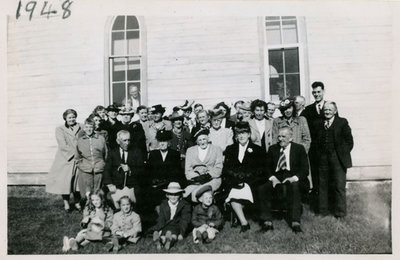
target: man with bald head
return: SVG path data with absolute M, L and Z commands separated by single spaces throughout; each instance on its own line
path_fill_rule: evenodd
M 266 232 L 273 229 L 271 209 L 273 199 L 277 196 L 286 200 L 287 208 L 287 220 L 294 233 L 302 232 L 300 227 L 301 207 L 301 199 L 300 186 L 303 179 L 307 176 L 309 169 L 307 154 L 303 145 L 292 142 L 293 138 L 293 131 L 288 127 L 284 127 L 279 130 L 278 138 L 278 142 L 269 148 L 267 156 L 267 170 L 266 183 L 260 186 L 258 190 L 260 212 L 261 228 L 260 232 Z

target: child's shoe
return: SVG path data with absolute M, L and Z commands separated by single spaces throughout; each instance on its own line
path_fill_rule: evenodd
M 70 249 L 69 240 L 67 236 L 64 236 L 63 239 L 63 246 L 62 251 L 64 252 L 68 252 Z
M 74 251 L 77 251 L 78 249 L 78 245 L 77 241 L 73 238 L 70 238 L 69 240 L 69 244 L 70 248 Z

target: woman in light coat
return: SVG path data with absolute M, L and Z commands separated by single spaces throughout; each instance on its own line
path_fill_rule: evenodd
M 54 194 L 62 195 L 65 211 L 71 212 L 69 201 L 71 192 L 74 192 L 75 201 L 75 208 L 81 211 L 81 207 L 79 203 L 80 199 L 79 192 L 75 192 L 76 179 L 75 152 L 76 152 L 77 140 L 83 133 L 81 126 L 76 122 L 77 112 L 72 109 L 67 109 L 63 114 L 64 124 L 56 128 L 56 138 L 58 145 L 58 149 L 53 163 L 49 171 L 46 182 L 46 192 Z

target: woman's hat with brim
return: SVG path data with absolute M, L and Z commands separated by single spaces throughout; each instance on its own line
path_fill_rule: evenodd
M 196 192 L 195 196 L 197 200 L 202 196 L 205 192 L 212 191 L 212 189 L 211 185 L 206 185 L 202 187 Z
M 175 182 L 170 182 L 168 185 L 167 189 L 163 189 L 164 192 L 172 194 L 182 193 L 184 191 L 181 187 L 179 183 Z
M 192 109 L 192 105 L 194 104 L 194 100 L 190 101 L 186 100 L 185 101 L 184 105 L 180 106 L 180 110 L 181 109 L 184 111 L 191 109 Z
M 251 102 L 247 101 L 248 102 L 245 102 L 238 107 L 241 109 L 247 111 L 251 111 Z
M 210 110 L 209 112 L 211 120 L 216 119 L 223 119 L 224 117 L 224 111 L 221 109 L 212 109 L 214 110 Z
M 160 130 L 156 133 L 156 137 L 157 141 L 162 142 L 168 141 L 172 139 L 172 132 L 167 130 Z
M 114 105 L 109 105 L 106 109 L 106 111 L 111 112 L 112 111 L 113 112 L 117 112 L 117 113 L 121 110 L 119 108 Z
M 135 113 L 133 108 L 129 107 L 123 107 L 119 112 L 120 115 L 133 115 Z
M 165 109 L 166 108 L 161 106 L 163 105 L 160 104 L 152 106 L 150 112 L 154 114 L 157 113 L 159 113 L 164 114 L 165 110 Z
M 184 120 L 184 117 L 182 113 L 181 115 L 178 111 L 174 111 L 169 117 L 170 122 L 171 121 L 180 120 Z
M 196 132 L 193 136 L 194 139 L 196 140 L 199 136 L 203 135 L 207 135 L 208 137 L 209 133 L 209 130 L 207 129 L 200 129 L 200 130 Z

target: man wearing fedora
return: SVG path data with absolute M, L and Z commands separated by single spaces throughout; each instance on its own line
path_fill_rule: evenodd
M 153 120 L 148 123 L 145 127 L 146 139 L 146 143 L 148 151 L 150 151 L 158 149 L 158 142 L 156 138 L 156 135 L 159 130 L 172 130 L 172 125 L 170 121 L 168 120 L 163 119 L 163 115 L 165 112 L 165 107 L 164 107 L 160 104 L 151 107 L 151 112 Z
M 121 115 L 121 124 L 116 124 L 112 127 L 114 127 L 116 132 L 118 132 L 121 130 L 125 130 L 129 132 L 131 140 L 130 141 L 130 145 L 138 148 L 144 153 L 142 154 L 146 154 L 147 151 L 146 146 L 146 140 L 145 133 L 141 124 L 137 122 L 131 122 L 133 115 L 135 114 L 133 109 L 128 107 L 123 107 L 119 112 L 120 117 Z

